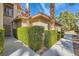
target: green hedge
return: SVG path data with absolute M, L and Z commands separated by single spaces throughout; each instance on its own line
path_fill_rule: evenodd
M 58 33 L 58 37 L 57 35 L 58 39 L 56 40 L 60 40 L 60 38 L 63 38 L 64 34 L 64 32 L 56 32 Z
M 43 41 L 42 39 L 44 39 L 44 43 L 47 48 L 50 48 L 52 45 L 54 45 L 60 38 L 63 37 L 64 34 L 63 32 L 58 32 L 56 30 L 46 30 L 45 32 L 44 27 L 41 26 L 32 26 L 32 27 L 19 27 L 19 28 L 17 28 L 17 31 L 15 30 L 15 33 L 14 34 L 17 39 L 21 40 L 23 43 L 27 45 L 28 44 L 30 48 L 32 48 L 35 51 L 39 50 L 40 49 Z M 45 35 L 43 36 L 43 34 Z M 16 34 L 15 34 L 16 33 Z M 45 38 L 45 39 L 44 38 Z
M 17 29 L 13 29 L 13 35 L 17 40 Z
M 44 39 L 45 45 L 48 49 L 49 48 L 57 42 L 57 31 L 55 30 L 49 30 L 45 31 L 45 41 Z
M 18 40 L 22 41 L 24 44 L 28 45 L 28 31 L 29 27 L 20 27 L 18 28 L 17 29 L 17 36 Z
M 64 32 L 61 32 L 61 38 L 65 37 L 64 36 Z
M 44 31 L 44 27 L 40 26 L 34 26 L 30 28 L 29 33 L 29 47 L 35 51 L 39 50 L 41 47 L 43 36 Z
M 0 29 L 0 56 L 3 52 L 4 48 L 4 39 L 5 35 L 4 34 L 4 30 L 2 29 Z

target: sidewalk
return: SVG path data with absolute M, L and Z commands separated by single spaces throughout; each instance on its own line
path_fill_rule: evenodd
M 59 40 L 61 41 L 59 41 L 47 51 L 42 55 L 44 56 L 74 56 L 73 44 L 71 40 L 63 39 L 63 38 Z
M 9 37 L 5 39 L 4 50 L 3 56 L 34 56 L 39 55 L 33 51 L 28 47 L 26 47 L 18 40 L 12 37 Z
M 16 38 L 9 37 L 11 38 L 7 38 L 5 39 L 4 50 L 3 56 L 38 56 L 40 55 L 36 53 L 27 46 L 26 48 L 20 41 L 15 39 Z M 59 39 L 61 40 L 59 41 L 53 46 L 48 50 L 44 52 L 41 56 L 74 56 L 73 44 L 71 39 L 69 39 L 71 40 L 67 39 L 61 38 L 63 39 Z

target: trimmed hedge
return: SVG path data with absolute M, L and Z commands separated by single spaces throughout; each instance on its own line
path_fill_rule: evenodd
M 17 40 L 17 29 L 13 29 L 13 35 Z
M 65 37 L 64 36 L 64 32 L 61 32 L 61 38 Z
M 49 48 L 57 42 L 57 31 L 55 30 L 49 30 L 45 31 L 45 41 L 44 39 L 45 45 L 48 49 Z
M 44 27 L 40 26 L 32 26 L 29 31 L 29 47 L 35 51 L 39 50 L 41 47 L 43 36 L 44 31 Z
M 40 26 L 33 26 L 31 27 L 21 27 L 17 28 L 17 32 L 15 29 L 15 33 L 17 34 L 14 34 L 16 38 L 23 42 L 24 44 L 29 45 L 29 47 L 35 51 L 39 50 L 41 47 L 44 39 L 44 45 L 48 48 L 49 48 L 53 45 L 62 37 L 63 37 L 64 33 L 62 32 L 58 32 L 55 30 L 46 30 L 45 32 L 44 27 Z M 43 34 L 44 34 L 44 35 L 43 36 Z
M 24 44 L 28 45 L 28 31 L 29 27 L 20 27 L 18 28 L 17 29 L 17 36 L 18 40 L 22 41 Z
M 60 40 L 60 38 L 63 38 L 64 34 L 64 32 L 58 32 L 58 37 L 57 35 L 58 39 L 56 40 Z
M 4 48 L 4 39 L 5 35 L 4 34 L 4 30 L 2 29 L 0 29 L 0 56 L 3 52 Z

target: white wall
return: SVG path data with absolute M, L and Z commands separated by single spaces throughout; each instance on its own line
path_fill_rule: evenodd
M 48 24 L 44 23 L 40 21 L 32 23 L 32 26 L 36 26 L 34 25 L 40 26 L 44 26 L 45 30 L 48 30 Z
M 0 28 L 3 28 L 3 5 L 4 4 L 0 3 Z

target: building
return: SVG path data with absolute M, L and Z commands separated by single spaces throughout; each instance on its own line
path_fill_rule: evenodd
M 5 30 L 5 35 L 8 36 L 12 36 L 13 35 L 12 32 L 13 32 L 12 29 L 12 22 L 17 15 L 17 4 L 11 3 L 0 3 L 0 28 L 4 28 Z
M 22 9 L 20 5 L 21 4 L 15 3 L 17 4 L 13 3 L 0 3 L 0 13 L 1 11 L 0 16 L 0 28 L 4 28 L 5 30 L 5 35 L 8 36 L 13 36 L 13 29 L 17 29 L 15 28 L 19 27 L 23 26 L 21 27 L 25 26 L 23 27 L 28 26 L 33 26 L 37 25 L 40 26 L 44 26 L 45 30 L 50 30 L 48 29 L 53 30 L 59 25 L 56 25 L 56 21 L 54 19 L 54 4 L 50 3 L 50 16 L 48 16 L 42 13 L 39 13 L 35 15 L 30 17 L 30 13 L 29 8 L 27 3 L 26 10 L 27 10 L 25 14 L 23 13 L 22 15 L 21 11 L 22 12 L 21 8 Z
M 43 26 L 45 30 L 53 30 L 60 25 L 59 24 L 57 24 L 56 20 L 54 19 L 54 4 L 53 3 L 50 3 L 50 16 L 47 16 L 46 14 L 43 13 L 41 13 L 40 12 L 37 14 L 33 16 L 28 15 L 29 14 L 29 10 L 28 10 L 28 13 L 24 14 L 21 15 L 20 17 L 15 18 L 14 22 L 13 22 L 13 28 L 16 29 L 17 27 L 21 27 L 22 26 L 22 27 L 25 27 L 25 26 L 27 27 L 27 26 Z M 28 16 L 27 15 L 28 15 Z
M 25 27 L 34 26 L 42 26 L 46 29 L 44 30 L 49 30 L 50 28 L 50 24 L 53 24 L 53 22 L 52 18 L 42 13 L 39 13 L 31 17 L 22 17 L 24 16 L 19 17 L 14 20 L 14 24 L 13 28 L 16 29 L 17 27 L 21 27 L 21 26 L 23 27 L 27 26 Z

